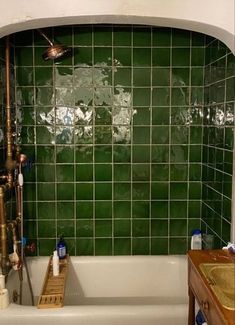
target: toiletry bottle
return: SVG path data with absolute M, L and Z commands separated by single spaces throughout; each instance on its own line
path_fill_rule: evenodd
M 52 262 L 53 270 L 53 276 L 58 276 L 59 274 L 59 259 L 58 254 L 56 249 L 53 254 Z
M 202 249 L 202 238 L 201 231 L 199 229 L 195 229 L 192 234 L 191 243 L 191 249 L 194 250 L 198 250 Z
M 62 236 L 61 236 L 59 241 L 57 245 L 57 248 L 59 259 L 62 259 L 66 257 L 66 245 L 64 240 Z

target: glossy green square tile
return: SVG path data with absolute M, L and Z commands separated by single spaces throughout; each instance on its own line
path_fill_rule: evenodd
M 155 106 L 169 106 L 170 102 L 170 88 L 166 87 L 162 88 L 153 88 L 152 93 L 152 105 Z
M 171 219 L 170 222 L 170 236 L 187 236 L 187 220 L 185 219 Z
M 135 112 L 133 118 L 133 124 L 136 125 L 149 125 L 150 123 L 150 108 L 146 107 L 136 107 L 134 108 Z
M 15 51 L 15 55 L 16 63 L 17 66 L 33 66 L 33 48 L 31 47 L 17 47 Z
M 40 201 L 50 201 L 55 200 L 55 184 L 53 183 L 37 183 L 37 192 L 38 194 L 37 199 Z
M 94 239 L 82 238 L 76 238 L 76 254 L 79 255 L 85 256 L 89 256 L 94 254 Z
M 134 68 L 133 71 L 133 86 L 136 87 L 150 87 L 151 83 L 151 69 L 149 68 Z
M 127 145 L 123 146 L 124 145 L 115 145 L 113 148 L 113 159 L 115 163 L 130 163 L 131 159 L 131 147 Z
M 155 220 L 151 220 L 151 236 L 163 237 L 167 237 L 168 235 L 168 220 L 166 219 L 153 219 Z
M 103 255 L 112 255 L 112 239 L 95 238 L 95 254 L 96 256 Z
M 112 219 L 112 201 L 99 201 L 95 202 L 95 218 L 98 219 Z
M 187 238 L 170 238 L 169 249 L 170 254 L 177 254 L 175 255 L 182 254 L 186 254 L 188 248 L 187 247 Z
M 118 219 L 119 218 L 130 218 L 131 216 L 131 201 L 114 201 L 113 207 L 114 213 L 114 218 Z
M 96 164 L 95 167 L 95 180 L 98 181 L 112 181 L 112 165 L 110 164 Z
M 112 221 L 110 220 L 96 220 L 95 223 L 95 236 L 98 237 L 111 237 L 112 233 Z
M 113 29 L 113 45 L 116 46 L 130 46 L 132 41 L 132 32 L 131 27 L 127 27 L 123 26 L 119 25 L 121 26 L 114 26 Z
M 189 66 L 190 64 L 190 49 L 188 48 L 173 48 L 172 51 L 172 65 L 175 66 Z
M 88 144 L 92 144 L 93 140 L 93 138 L 94 130 L 92 126 L 81 126 L 74 128 L 65 127 L 62 129 L 65 129 L 61 132 L 62 138 L 61 140 L 62 144 L 66 143 L 70 144 L 69 143 L 68 139 L 72 138 L 73 131 L 75 135 L 74 138 L 74 142 L 77 144 L 83 144 L 87 145 Z M 69 137 L 66 138 L 63 133 L 65 133 L 66 135 L 66 130 L 68 130 L 67 133 L 72 135 Z M 73 143 L 73 141 L 71 141 L 69 142 Z
M 159 66 L 163 67 L 170 66 L 170 49 L 166 48 L 153 48 L 152 51 L 152 65 L 155 66 Z
M 98 125 L 111 125 L 112 121 L 112 108 L 110 107 L 96 107 L 95 110 L 95 124 Z
M 133 164 L 132 167 L 132 177 L 133 181 L 149 181 L 150 177 L 150 166 L 147 164 Z
M 44 165 L 38 165 L 37 168 L 37 181 L 40 182 L 54 182 L 55 180 L 55 169 L 54 165 L 51 165 L 48 164 Z
M 131 68 L 127 68 L 119 67 L 121 68 L 117 67 L 114 73 L 114 85 L 117 86 L 128 86 L 130 87 L 132 83 L 131 80 Z M 140 86 L 143 86 L 141 83 Z
M 170 119 L 169 112 L 169 108 L 167 107 L 152 107 L 152 125 L 169 125 L 170 121 L 168 120 Z
M 139 27 L 134 27 L 133 30 L 133 46 L 148 47 L 152 46 L 151 45 L 151 28 Z
M 178 182 L 176 183 L 171 182 L 170 185 L 170 195 L 171 199 L 187 199 L 187 191 L 188 187 L 187 183 Z
M 172 105 L 175 106 L 188 106 L 189 104 L 189 88 L 187 87 L 172 88 L 172 96 L 171 101 L 172 99 Z
M 56 245 L 56 239 L 38 239 L 38 250 L 39 256 L 47 256 L 51 255 L 51 252 L 55 249 Z
M 42 55 L 46 50 L 47 49 L 47 45 L 43 46 L 45 47 L 35 47 L 34 50 L 34 64 L 35 66 L 46 67 L 53 66 L 53 60 L 46 60 L 48 61 L 43 60 Z
M 152 33 L 152 45 L 155 46 L 161 46 L 159 47 L 166 46 L 171 46 L 171 28 L 161 28 L 157 27 L 159 28 L 153 28 Z
M 188 124 L 191 117 L 189 107 L 185 106 L 180 106 L 174 107 L 175 106 L 171 107 L 171 124 L 174 125 L 186 125 Z
M 150 194 L 149 183 L 142 183 L 138 182 L 140 183 L 133 183 L 132 186 L 132 199 L 135 200 L 148 200 L 150 198 Z
M 93 184 L 89 183 L 77 183 L 76 186 L 76 199 L 79 200 L 92 200 L 93 198 Z
M 77 66 L 84 66 L 84 65 L 88 66 L 92 66 L 93 59 L 92 54 L 92 47 L 77 47 L 75 48 L 74 49 L 74 65 Z
M 75 212 L 74 203 L 72 202 L 57 202 L 57 219 L 74 219 L 75 217 Z
M 104 47 L 95 47 L 94 50 L 94 65 L 97 66 L 102 66 L 107 65 L 111 66 L 112 64 L 112 48 L 110 47 L 102 48 Z
M 167 183 L 161 182 L 152 182 L 151 185 L 151 198 L 154 200 L 167 200 L 168 198 L 168 188 L 169 184 Z
M 152 85 L 153 87 L 160 86 L 170 86 L 170 69 L 168 68 L 153 68 L 152 71 Z
M 77 220 L 76 223 L 76 236 L 79 237 L 92 237 L 94 236 L 93 221 L 94 220 Z
M 171 219 L 183 219 L 187 218 L 187 201 L 171 201 L 170 204 L 170 213 Z
M 132 220 L 132 236 L 137 237 L 145 237 L 149 236 L 149 220 L 145 220 L 136 219 Z
M 57 200 L 74 200 L 74 194 L 75 188 L 73 183 L 57 183 Z
M 93 181 L 93 165 L 91 164 L 79 164 L 77 165 L 76 166 L 76 180 L 79 181 Z
M 98 126 L 96 127 L 95 128 L 95 143 L 98 144 L 110 144 L 112 141 L 112 131 L 111 127 L 107 126 Z
M 186 47 L 188 46 L 189 48 L 190 44 L 191 36 L 191 32 L 189 31 L 174 28 L 173 30 L 172 28 L 172 46 L 180 47 L 182 46 Z
M 204 60 L 205 60 L 204 58 L 205 52 L 204 48 L 192 48 L 191 51 L 191 65 L 194 66 L 203 66 L 204 64 Z
M 167 255 L 168 253 L 168 238 L 152 238 L 151 241 L 151 254 L 158 255 Z
M 94 89 L 94 105 L 99 106 L 108 106 L 112 105 L 113 101 L 113 90 L 111 87 L 111 85 L 110 85 L 106 87 L 98 87 Z M 89 97 L 90 103 L 91 105 L 92 101 L 92 92 L 90 92 L 91 96 Z
M 188 222 L 188 236 L 192 236 L 194 230 L 197 229 L 201 229 L 201 223 L 200 219 L 189 219 Z
M 137 126 L 138 127 L 133 127 L 133 143 L 136 144 L 148 144 L 150 141 L 150 128 L 146 126 L 147 127 L 143 127 Z
M 202 131 L 203 131 L 201 126 L 190 126 L 190 143 L 193 144 L 201 144 L 202 142 Z
M 113 143 L 116 144 L 129 144 L 131 140 L 131 128 L 127 126 L 120 126 L 122 125 L 113 127 L 113 131 L 112 133 L 113 139 Z
M 25 201 L 23 205 L 24 213 L 24 218 L 27 219 L 36 219 L 36 203 L 34 202 L 29 202 Z M 51 207 L 52 212 L 51 215 L 54 216 L 53 211 L 53 207 Z M 48 210 L 47 213 L 48 215 Z
M 38 202 L 38 208 L 37 206 L 38 215 L 38 219 L 55 219 L 55 202 Z
M 188 127 L 180 126 L 172 126 L 171 129 L 171 143 L 174 144 L 186 144 L 188 143 L 189 135 L 189 129 Z
M 136 106 L 150 106 L 151 94 L 151 89 L 149 88 L 134 88 L 133 91 L 133 105 Z
M 94 153 L 95 162 L 97 163 L 101 163 L 112 162 L 112 146 L 108 145 L 104 146 L 100 145 L 99 146 L 95 146 Z M 115 152 L 114 153 L 114 158 L 116 153 L 116 160 L 118 155 L 120 160 L 121 158 L 118 154 L 117 156 L 117 152 Z M 115 147 L 116 149 L 116 146 Z
M 151 50 L 148 48 L 133 48 L 133 66 L 146 67 L 151 66 Z
M 75 153 L 76 163 L 89 163 L 93 162 L 93 146 L 85 145 L 87 146 L 76 146 L 75 151 L 76 149 Z M 67 146 L 63 155 L 64 156 L 64 160 L 67 154 L 68 150 L 70 151 L 70 148 L 69 150 Z M 72 151 L 68 157 L 72 158 Z M 73 147 L 68 147 L 71 148 L 71 152 L 73 149 Z M 62 162 L 64 162 L 63 160 Z
M 154 218 L 158 218 L 163 219 L 168 218 L 168 202 L 160 201 L 151 201 L 151 217 Z
M 191 85 L 194 86 L 203 86 L 204 80 L 204 69 L 202 68 L 192 68 L 191 71 Z
M 43 146 L 37 145 L 37 153 L 36 158 L 38 163 L 54 163 L 55 159 L 55 150 L 54 146 Z
M 188 218 L 200 218 L 201 216 L 201 202 L 199 201 L 188 201 Z
M 16 70 L 16 74 L 17 82 L 19 86 L 32 86 L 33 84 L 33 76 L 34 78 L 33 72 L 33 68 L 31 67 L 17 67 Z
M 33 87 L 28 86 L 26 87 L 18 87 L 16 88 L 17 94 L 16 96 L 20 98 L 20 104 L 23 106 L 33 106 L 34 104 L 34 92 Z
M 151 146 L 152 154 L 152 162 L 155 163 L 169 162 L 169 145 L 153 145 Z
M 56 162 L 59 163 L 73 163 L 74 161 L 74 147 L 70 146 L 57 146 L 56 149 Z
M 149 218 L 150 214 L 149 201 L 133 201 L 132 204 L 132 218 Z
M 114 255 L 131 255 L 131 239 L 129 238 L 114 238 Z
M 54 28 L 54 40 L 57 45 L 57 43 L 66 44 L 67 46 L 71 46 L 72 44 L 72 38 L 73 30 L 72 26 L 64 26 L 62 27 L 58 27 Z
M 114 200 L 130 200 L 131 198 L 131 184 L 129 183 L 114 183 Z
M 169 142 L 169 127 L 167 126 L 156 126 L 152 127 L 152 143 L 155 144 L 165 144 Z
M 41 238 L 51 238 L 55 237 L 56 233 L 56 229 L 55 220 L 51 220 L 43 221 L 45 220 L 42 220 L 38 221 L 38 237 Z
M 85 46 L 92 45 L 92 25 L 81 25 L 79 26 L 75 26 L 73 31 L 74 41 L 74 45 L 81 45 Z
M 56 91 L 56 96 L 57 104 L 59 105 L 70 106 L 74 106 L 74 104 L 81 107 L 80 110 L 84 110 L 85 112 L 84 108 L 86 108 L 86 106 L 90 106 L 92 105 L 93 95 L 93 91 L 91 87 L 78 87 L 77 84 L 76 84 L 76 88 L 67 88 L 66 90 L 63 88 L 57 88 Z M 81 121 L 77 121 L 81 124 L 86 124 L 85 123 L 84 118 L 80 114 L 80 119 L 84 121 L 81 123 Z M 91 72 L 89 74 L 88 81 L 88 85 L 86 86 L 90 86 L 91 80 L 90 76 Z M 79 76 L 75 76 L 74 84 L 76 81 L 76 77 L 78 80 Z M 79 78 L 82 82 L 82 77 Z
M 54 93 L 53 88 L 49 87 L 37 87 L 36 90 L 36 104 L 39 106 L 49 106 L 54 104 Z
M 125 219 L 121 220 L 115 220 L 114 223 L 114 237 L 130 237 L 131 235 L 131 220 L 129 219 Z
M 75 225 L 74 220 L 57 220 L 57 234 L 59 234 L 59 236 L 68 237 L 74 237 L 75 235 Z
M 38 86 L 52 86 L 53 82 L 53 72 L 52 67 L 35 67 L 35 85 Z
M 118 66 L 132 66 L 131 58 L 132 56 L 132 49 L 130 48 L 123 48 L 115 47 L 113 56 L 114 54 L 113 60 L 114 58 L 114 64 Z
M 54 82 L 56 87 L 68 87 L 73 85 L 73 69 L 70 67 L 58 67 L 58 66 L 54 68 L 55 73 L 55 77 L 54 75 L 55 80 Z M 41 71 L 42 72 L 47 69 L 48 69 L 48 67 L 46 68 L 38 68 L 39 72 Z M 52 72 L 51 70 L 51 74 L 52 76 Z M 39 80 L 40 82 L 40 79 Z
M 145 238 L 133 238 L 132 241 L 132 254 L 135 255 L 148 255 L 150 254 L 149 243 L 149 239 Z
M 144 145 L 133 145 L 132 148 L 132 155 L 133 163 L 148 163 L 150 160 L 150 146 Z
M 92 219 L 93 217 L 93 202 L 87 202 L 77 201 L 76 204 L 76 218 L 79 219 Z
M 112 198 L 112 184 L 110 183 L 95 183 L 95 199 L 98 200 L 111 200 Z
M 229 222 L 231 222 L 231 205 L 232 203 L 230 199 L 224 198 L 223 199 L 223 211 L 222 209 L 223 217 Z
M 201 175 L 202 171 L 201 164 L 197 163 L 199 164 L 190 164 L 189 169 L 189 180 L 192 181 L 197 181 L 201 180 Z
M 171 164 L 170 167 L 170 177 L 171 181 L 186 181 L 188 177 L 188 165 L 186 164 Z
M 189 86 L 189 79 L 190 69 L 188 68 L 173 68 L 172 71 L 172 85 L 175 86 L 181 86 L 181 87 L 185 86 Z
M 56 166 L 56 180 L 59 182 L 70 182 L 74 181 L 74 167 L 73 165 L 61 164 Z
M 26 127 L 22 127 L 21 134 L 21 142 L 24 144 L 33 144 L 35 136 L 35 128 L 30 126 L 24 126 Z
M 103 26 L 95 25 L 93 28 L 94 45 L 97 46 L 97 45 L 102 46 L 112 45 L 112 27 L 110 26 Z
M 201 160 L 202 154 L 202 150 L 201 145 L 191 145 L 189 149 L 190 153 L 189 160 L 191 162 L 200 162 Z
M 205 35 L 201 33 L 193 32 L 192 33 L 192 46 L 205 46 Z
M 129 164 L 114 164 L 114 180 L 117 181 L 126 181 L 131 180 L 131 165 Z
M 36 129 L 36 138 L 37 144 L 54 144 L 55 142 L 55 132 L 53 127 L 41 126 L 37 126 Z
M 170 161 L 173 163 L 184 163 L 188 161 L 188 146 L 184 145 L 171 145 L 170 148 Z
M 22 125 L 34 125 L 35 123 L 35 112 L 34 107 L 29 107 L 25 106 L 27 107 L 22 107 Z
M 165 181 L 169 180 L 169 165 L 167 164 L 152 164 L 151 167 L 151 180 L 154 181 Z

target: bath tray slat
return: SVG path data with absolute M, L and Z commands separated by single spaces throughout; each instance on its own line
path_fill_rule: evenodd
M 65 286 L 68 270 L 69 260 L 69 256 L 67 255 L 65 259 L 59 261 L 59 266 L 60 272 L 58 276 L 53 276 L 52 263 L 52 256 L 50 257 L 45 277 L 44 282 L 42 289 L 41 294 L 38 301 L 37 307 L 41 309 L 44 308 L 59 308 L 63 307 L 64 297 Z

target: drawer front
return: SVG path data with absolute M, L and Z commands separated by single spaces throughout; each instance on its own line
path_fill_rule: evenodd
M 209 325 L 221 325 L 226 324 L 226 322 L 222 316 L 219 310 L 216 308 L 214 303 L 210 295 L 212 295 L 211 294 L 197 274 L 194 268 L 190 267 L 189 274 L 189 283 L 192 290 L 196 298 L 200 308 L 206 318 Z

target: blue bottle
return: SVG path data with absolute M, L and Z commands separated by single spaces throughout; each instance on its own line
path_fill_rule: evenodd
M 66 245 L 62 235 L 57 245 L 57 250 L 59 258 L 60 259 L 64 259 L 66 256 Z

